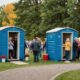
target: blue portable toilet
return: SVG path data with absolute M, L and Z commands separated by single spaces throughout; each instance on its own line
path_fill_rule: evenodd
M 78 37 L 78 31 L 72 28 L 66 27 L 68 28 L 57 28 L 50 30 L 46 32 L 46 51 L 49 56 L 49 59 L 52 60 L 56 61 L 63 60 L 64 60 L 65 54 L 63 45 L 65 42 L 66 38 L 70 38 L 71 42 L 71 45 L 73 45 L 73 41 L 75 37 Z M 72 59 L 74 55 L 73 54 L 73 47 L 71 47 L 71 50 L 70 59 Z
M 7 26 L 5 27 L 0 27 L 0 56 L 6 56 L 6 60 L 20 60 L 24 60 L 24 56 L 25 54 L 24 51 L 25 53 L 24 49 L 25 51 L 24 46 L 24 30 L 20 28 L 14 26 L 14 27 Z M 14 44 L 15 48 L 14 46 L 15 50 L 13 53 L 13 56 L 15 56 L 11 59 L 10 56 L 8 48 L 9 44 L 8 45 L 9 37 L 13 37 L 11 38 L 16 39 L 16 43 L 15 41 L 16 44 Z

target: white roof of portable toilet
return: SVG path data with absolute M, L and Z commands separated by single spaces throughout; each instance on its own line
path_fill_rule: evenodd
M 13 26 L 3 26 L 5 27 L 0 27 L 0 30 L 3 30 L 7 28 L 11 28 L 15 27 L 18 28 L 22 29 L 24 32 L 25 30 L 19 27 L 14 26 L 12 27 Z
M 0 27 L 0 31 L 1 30 L 11 27 L 9 26 L 3 26 L 5 27 Z
M 46 33 L 56 32 L 67 28 L 72 29 L 78 32 L 78 31 L 72 28 L 67 27 L 63 28 L 59 27 L 60 28 L 55 28 L 48 31 Z
M 52 29 L 46 32 L 47 33 L 55 32 L 59 31 L 63 29 L 66 29 L 64 28 L 54 28 L 56 29 Z

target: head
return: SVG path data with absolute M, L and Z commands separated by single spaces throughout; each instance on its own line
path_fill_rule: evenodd
M 12 37 L 9 37 L 9 41 L 12 41 Z
M 66 41 L 69 42 L 70 42 L 70 38 L 66 38 Z
M 39 40 L 39 36 L 38 38 L 36 35 L 35 40 Z

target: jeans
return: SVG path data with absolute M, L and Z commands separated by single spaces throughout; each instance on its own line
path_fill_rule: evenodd
M 39 60 L 39 51 L 33 51 L 34 58 L 34 62 L 38 62 Z
M 42 49 L 40 49 L 39 54 L 40 59 L 42 56 Z
M 78 51 L 79 50 L 75 49 L 73 51 L 73 60 L 77 60 L 76 59 L 78 56 Z
M 78 49 L 77 58 L 79 61 L 80 53 L 80 49 Z
M 9 59 L 10 59 L 14 57 L 13 50 L 9 50 Z
M 70 58 L 70 51 L 65 51 L 66 59 L 67 60 L 71 59 Z

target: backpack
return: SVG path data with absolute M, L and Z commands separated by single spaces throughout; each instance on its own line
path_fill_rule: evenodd
M 40 43 L 38 41 L 34 41 L 32 44 L 32 50 L 39 51 L 40 49 Z

